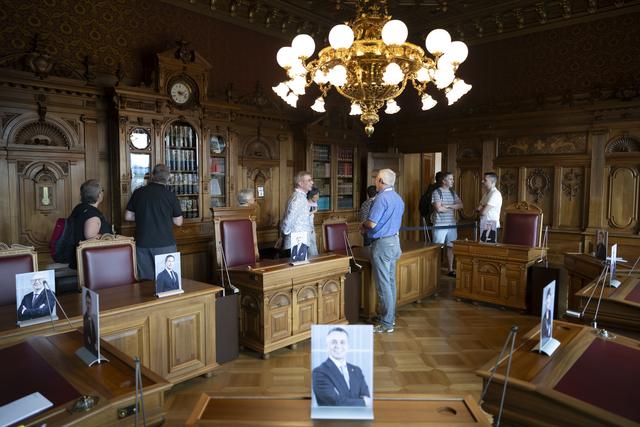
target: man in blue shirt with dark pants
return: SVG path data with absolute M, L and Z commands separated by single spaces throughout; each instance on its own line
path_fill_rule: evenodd
M 378 192 L 372 205 L 367 220 L 361 224 L 362 229 L 367 232 L 367 236 L 371 239 L 372 265 L 376 280 L 376 288 L 378 296 L 380 310 L 379 317 L 379 323 L 373 330 L 378 333 L 393 332 L 395 321 L 396 297 L 396 262 L 401 256 L 401 250 L 398 233 L 401 225 L 404 208 L 404 203 L 401 197 L 394 190 L 396 175 L 391 169 L 381 169 L 376 176 L 375 185 Z

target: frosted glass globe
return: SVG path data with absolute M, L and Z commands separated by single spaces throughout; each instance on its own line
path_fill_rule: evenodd
M 332 48 L 336 49 L 345 48 L 349 48 L 353 44 L 354 38 L 354 34 L 351 28 L 344 24 L 340 24 L 335 26 L 330 30 L 329 37 L 329 42 Z
M 283 68 L 287 68 L 291 66 L 295 62 L 296 58 L 295 59 L 295 54 L 292 48 L 287 46 L 288 47 L 282 47 L 277 53 L 276 59 L 278 64 Z
M 295 37 L 292 42 L 291 46 L 293 50 L 298 58 L 308 58 L 312 56 L 315 50 L 315 43 L 312 37 L 306 34 L 300 34 Z
M 449 47 L 451 43 L 451 36 L 446 30 L 442 29 L 433 29 L 427 36 L 425 41 L 425 45 L 428 51 L 432 54 L 440 54 L 446 52 Z
M 346 68 L 342 65 L 336 65 L 328 72 L 329 78 L 329 82 L 334 86 L 338 87 L 342 87 L 347 81 L 347 72 Z
M 389 20 L 384 26 L 382 30 L 382 39 L 386 45 L 399 45 L 403 44 L 406 40 L 408 35 L 408 28 L 402 21 L 398 20 Z
M 451 57 L 455 63 L 459 64 L 465 61 L 468 55 L 468 48 L 465 43 L 459 41 L 455 41 L 450 44 L 449 50 L 448 48 L 446 55 Z

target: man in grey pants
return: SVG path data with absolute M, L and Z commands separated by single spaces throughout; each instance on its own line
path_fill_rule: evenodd
M 157 255 L 177 252 L 176 242 L 172 232 L 173 225 L 182 226 L 183 218 L 180 204 L 175 194 L 167 188 L 170 175 L 170 169 L 165 164 L 157 164 L 153 169 L 148 184 L 135 190 L 128 203 L 125 214 L 126 221 L 136 221 L 136 254 L 139 279 L 152 281 L 155 277 L 154 258 Z

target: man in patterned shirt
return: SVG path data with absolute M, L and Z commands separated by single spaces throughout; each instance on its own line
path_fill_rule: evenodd
M 455 272 L 453 268 L 454 255 L 453 252 L 453 241 L 457 240 L 457 235 L 455 211 L 463 208 L 462 202 L 453 189 L 454 181 L 452 172 L 444 172 L 441 177 L 440 186 L 433 192 L 431 201 L 434 209 L 434 214 L 433 223 L 435 227 L 446 226 L 454 226 L 450 228 L 435 228 L 433 231 L 434 243 L 446 244 L 446 250 L 449 270 L 448 275 L 455 278 Z
M 302 171 L 297 173 L 294 179 L 294 184 L 295 188 L 288 201 L 285 215 L 281 225 L 281 232 L 284 237 L 284 242 L 283 249 L 291 249 L 291 232 L 304 232 L 308 233 L 309 238 L 311 237 L 312 227 L 309 220 L 310 212 L 307 200 L 307 194 L 313 186 L 313 180 L 310 173 L 306 171 Z

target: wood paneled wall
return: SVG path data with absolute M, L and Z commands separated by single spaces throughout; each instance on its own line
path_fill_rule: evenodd
M 619 243 L 619 254 L 633 262 L 640 254 L 640 105 L 619 104 L 609 104 L 607 116 L 595 118 L 597 111 L 551 111 L 543 113 L 502 116 L 457 120 L 455 132 L 444 132 L 452 152 L 456 153 L 454 160 L 456 188 L 464 203 L 461 221 L 474 221 L 473 209 L 482 196 L 480 182 L 485 171 L 494 170 L 499 176 L 498 186 L 503 196 L 503 208 L 518 200 L 524 200 L 542 207 L 544 214 L 544 225 L 549 227 L 550 260 L 561 264 L 563 252 L 593 252 L 595 230 L 602 228 L 609 231 L 609 243 Z M 411 142 L 415 136 L 430 132 L 419 125 L 410 125 L 395 138 L 404 153 L 421 149 Z M 563 114 L 568 118 L 563 127 L 558 125 L 557 116 Z M 476 130 L 480 119 L 488 124 L 480 131 Z M 593 123 L 599 120 L 597 128 Z

